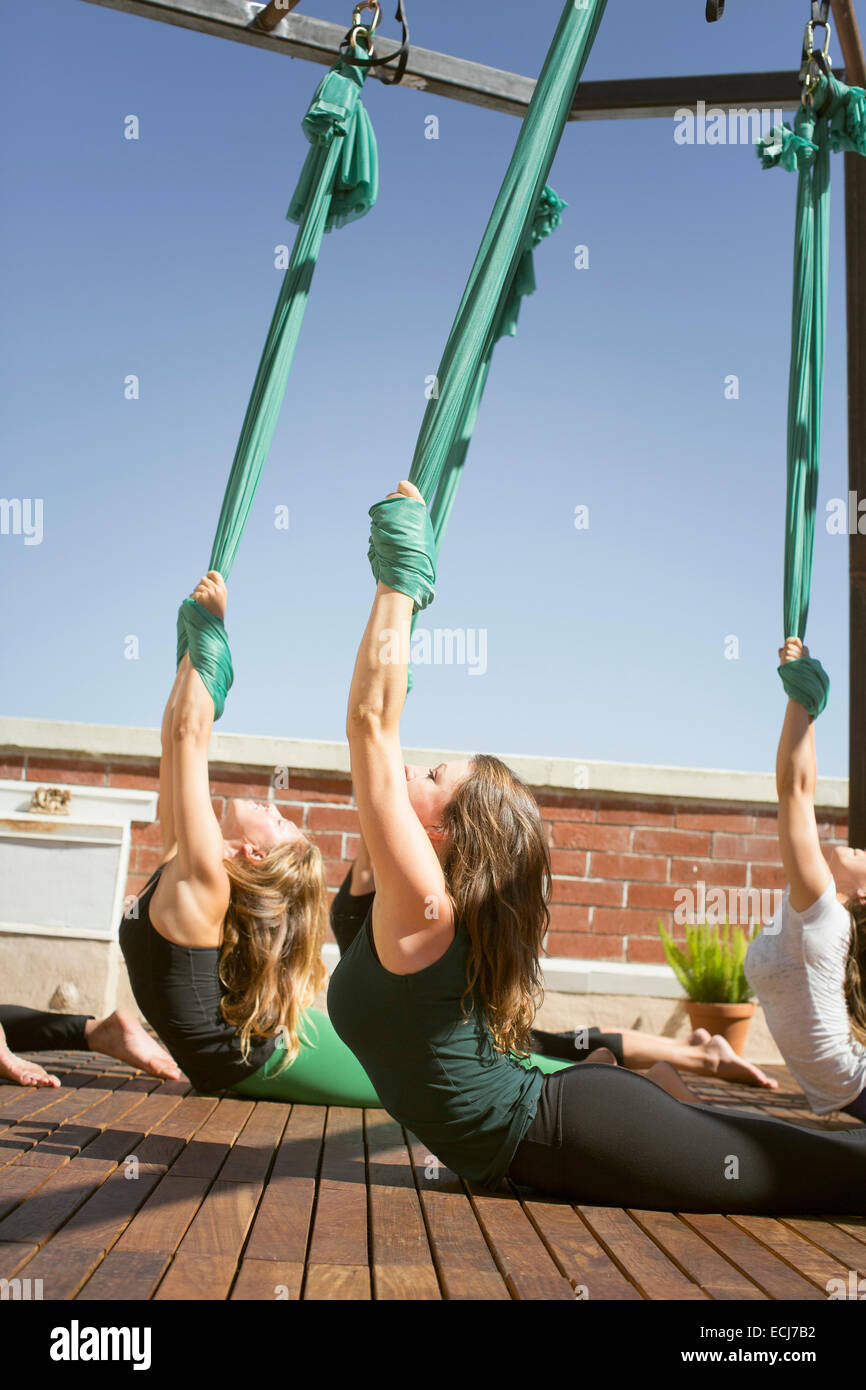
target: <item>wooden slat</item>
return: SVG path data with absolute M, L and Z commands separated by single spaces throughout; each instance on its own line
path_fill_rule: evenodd
M 155 1301 L 174 1300 L 225 1300 L 228 1296 L 235 1273 L 235 1259 L 229 1256 L 179 1254 L 172 1263 L 154 1295 Z
M 370 1244 L 374 1297 L 378 1300 L 406 1299 L 435 1300 L 442 1296 L 434 1267 L 406 1142 L 401 1127 L 381 1111 L 366 1111 L 366 1128 L 370 1206 Z
M 305 1301 L 311 1300 L 342 1301 L 368 1301 L 373 1297 L 369 1267 L 359 1265 L 345 1266 L 329 1265 L 308 1266 L 303 1295 Z
M 171 1255 L 178 1246 L 205 1197 L 208 1185 L 207 1179 L 178 1177 L 170 1171 L 162 1180 L 121 1236 L 116 1248 L 108 1258 L 112 1260 L 118 1252 L 156 1254 L 166 1252 Z
M 656 1242 L 667 1256 L 672 1260 L 714 1300 L 764 1300 L 767 1296 L 757 1285 L 746 1277 L 692 1229 L 681 1221 L 672 1213 L 634 1210 L 629 1213 Z
M 575 1292 L 569 1281 L 561 1271 L 524 1210 L 511 1193 L 492 1194 L 470 1182 L 469 1187 L 473 1208 L 512 1296 L 522 1300 L 574 1300 Z
M 106 1178 L 116 1165 L 108 1161 L 78 1157 L 74 1163 L 66 1163 L 13 1211 L 0 1222 L 0 1240 L 41 1244 L 49 1238 Z
M 3 1171 L 0 1193 L 0 1240 L 15 1238 L 2 1235 L 3 1220 L 41 1186 L 45 1184 L 52 1175 L 66 1165 L 66 1161 L 62 1156 L 56 1155 L 51 1156 L 43 1155 L 41 1163 L 35 1164 L 22 1161 L 29 1156 L 24 1154 L 20 1159 L 7 1166 Z
M 828 1280 L 847 1276 L 847 1268 L 808 1241 L 798 1233 L 775 1218 L 740 1215 L 731 1215 L 729 1219 L 783 1258 L 796 1270 L 815 1283 L 825 1292 Z
M 230 1295 L 233 1301 L 255 1300 L 294 1301 L 299 1300 L 304 1274 L 304 1263 L 293 1263 L 276 1260 L 244 1259 Z
M 178 1176 L 213 1178 L 219 1170 L 252 1111 L 254 1102 L 225 1099 L 219 1102 L 211 1115 L 197 1131 L 173 1166 L 172 1172 Z
M 594 1301 L 642 1301 L 642 1294 L 622 1273 L 575 1209 L 563 1203 L 526 1200 L 523 1206 L 576 1291 L 576 1296 Z
M 276 1155 L 271 1177 L 257 1212 L 245 1252 L 246 1259 L 271 1260 L 303 1265 L 305 1261 L 319 1165 L 321 1154 L 325 1112 L 323 1108 L 295 1105 L 292 1110 Z
M 289 1105 L 270 1102 L 259 1102 L 255 1107 L 230 1152 L 220 1172 L 220 1181 L 256 1182 L 264 1180 L 273 1161 L 275 1149 L 281 1138 L 291 1109 Z
M 327 1276 L 317 1274 L 319 1267 L 334 1266 L 341 1269 L 368 1266 L 367 1199 L 363 1115 L 362 1110 L 333 1107 L 328 1112 L 320 1178 L 308 1258 L 308 1270 L 319 1282 Z
M 747 1275 L 755 1284 L 766 1292 L 769 1298 L 780 1300 L 813 1300 L 824 1297 L 814 1286 L 759 1242 L 723 1215 L 681 1214 L 681 1219 L 686 1222 Z
M 262 1183 L 225 1182 L 220 1178 L 211 1187 L 193 1219 L 179 1246 L 179 1254 L 238 1258 L 255 1212 L 261 1192 Z
M 702 1300 L 708 1297 L 697 1284 L 680 1271 L 626 1212 L 612 1208 L 579 1206 L 579 1210 L 592 1230 L 616 1260 L 627 1276 L 645 1296 L 651 1299 Z
M 787 1225 L 834 1257 L 844 1262 L 848 1268 L 866 1277 L 866 1243 L 846 1233 L 833 1223 L 816 1218 L 808 1217 L 797 1219 L 784 1218 Z
M 450 1170 L 434 1163 L 426 1147 L 415 1136 L 409 1135 L 410 1150 L 423 1213 L 429 1234 L 434 1262 L 445 1297 L 451 1300 L 510 1300 L 511 1295 L 487 1245 L 462 1181 Z
M 77 1294 L 77 1301 L 141 1301 L 150 1298 L 158 1284 L 170 1260 L 170 1253 L 149 1253 L 134 1251 L 120 1251 L 115 1247 L 98 1267 Z

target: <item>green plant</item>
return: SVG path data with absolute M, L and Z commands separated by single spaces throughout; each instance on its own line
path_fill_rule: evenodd
M 723 924 L 711 925 L 704 923 L 686 926 L 686 941 L 684 949 L 676 945 L 660 920 L 658 924 L 667 961 L 691 1001 L 705 1003 L 744 1003 L 754 997 L 744 974 L 745 955 L 754 933 L 746 934 L 741 926 L 732 927 L 726 920 Z

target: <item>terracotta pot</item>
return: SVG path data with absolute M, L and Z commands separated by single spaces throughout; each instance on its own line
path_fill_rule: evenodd
M 721 1034 L 729 1043 L 738 1056 L 743 1056 L 749 1023 L 757 1008 L 757 1000 L 740 1003 L 710 1003 L 685 1000 L 685 1006 L 693 1029 L 703 1028 L 712 1034 Z

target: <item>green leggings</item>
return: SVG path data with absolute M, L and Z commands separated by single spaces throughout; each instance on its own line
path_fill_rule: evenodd
M 339 1037 L 325 1014 L 315 1009 L 308 1009 L 299 1032 L 301 1046 L 297 1058 L 281 1072 L 277 1071 L 285 1053 L 278 1047 L 264 1065 L 233 1089 L 234 1094 L 265 1100 L 362 1108 L 381 1108 L 381 1103 L 367 1075 L 355 1056 Z M 545 1073 L 554 1073 L 572 1064 L 549 1057 L 532 1054 L 519 1062 L 526 1067 L 534 1066 Z

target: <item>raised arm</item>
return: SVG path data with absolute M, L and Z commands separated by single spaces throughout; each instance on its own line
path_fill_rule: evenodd
M 789 886 L 791 906 L 798 912 L 806 911 L 827 888 L 832 876 L 821 849 L 814 807 L 817 772 L 812 718 L 800 703 L 789 698 L 777 753 L 776 778 L 778 801 L 778 834 L 782 860 Z M 779 653 L 780 662 L 793 661 L 809 653 L 797 638 L 789 638 Z
M 173 924 L 184 936 L 202 930 L 209 938 L 222 921 L 229 899 L 229 883 L 224 863 L 225 846 L 210 795 L 208 759 L 208 745 L 214 717 L 214 702 L 186 654 L 179 665 L 171 724 L 171 809 L 177 852 L 165 875 L 165 887 L 174 887 Z M 224 618 L 226 591 L 220 575 L 210 571 L 191 596 L 216 617 Z
M 374 939 L 383 966 L 396 974 L 411 974 L 438 959 L 454 937 L 453 913 L 441 865 L 426 831 L 411 805 L 400 741 L 399 725 L 407 688 L 409 631 L 413 610 L 413 599 L 380 582 L 357 656 L 348 703 L 346 731 L 350 749 L 352 775 L 364 843 L 368 849 L 375 875 L 376 895 L 373 912 Z M 399 494 L 423 504 L 419 493 L 409 483 L 401 483 Z

